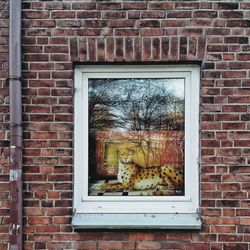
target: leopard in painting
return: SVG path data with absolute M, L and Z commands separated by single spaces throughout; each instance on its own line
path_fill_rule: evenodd
M 166 189 L 180 190 L 183 186 L 183 174 L 179 171 L 170 166 L 165 165 L 156 167 L 142 167 L 136 164 L 134 160 L 135 151 L 131 149 L 119 149 L 118 152 L 118 160 L 119 166 L 117 178 L 119 182 L 113 183 L 105 183 L 102 185 L 102 189 L 105 190 L 115 191 L 120 190 L 145 190 L 152 189 L 159 190 L 159 187 L 163 187 Z

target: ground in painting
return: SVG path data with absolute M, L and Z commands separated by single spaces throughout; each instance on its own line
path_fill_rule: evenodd
M 183 195 L 183 194 L 182 190 L 174 190 L 161 188 L 142 190 L 115 190 L 117 191 L 111 190 L 102 190 L 101 186 L 102 186 L 103 183 L 117 183 L 117 180 L 109 180 L 107 181 L 101 180 L 90 184 L 89 187 L 89 196 L 179 196 Z

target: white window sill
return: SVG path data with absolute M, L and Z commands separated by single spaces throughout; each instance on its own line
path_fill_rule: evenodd
M 72 225 L 74 229 L 201 229 L 201 222 L 200 218 L 198 214 L 116 214 L 102 214 L 92 213 L 94 214 L 86 213 L 77 213 L 73 215 Z

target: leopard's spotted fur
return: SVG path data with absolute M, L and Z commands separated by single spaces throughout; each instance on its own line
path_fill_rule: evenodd
M 179 171 L 178 171 L 171 167 L 166 165 L 157 167 L 146 167 L 148 168 L 141 167 L 134 162 L 134 151 L 130 149 L 123 149 L 118 151 L 118 160 L 119 164 L 118 179 L 119 182 L 115 183 L 104 183 L 101 189 L 108 190 L 125 190 L 123 189 L 132 190 L 144 190 L 157 188 L 157 186 L 163 186 L 167 189 L 175 189 L 173 190 L 181 189 L 183 184 L 183 174 Z

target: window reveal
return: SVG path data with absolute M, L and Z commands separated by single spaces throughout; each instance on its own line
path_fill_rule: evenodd
M 185 229 L 190 228 L 197 229 L 201 227 L 201 222 L 198 214 L 199 206 L 199 67 L 195 65 L 155 65 L 151 66 L 147 65 L 88 65 L 75 67 L 75 90 L 74 175 L 74 214 L 72 224 L 75 228 L 136 228 Z

